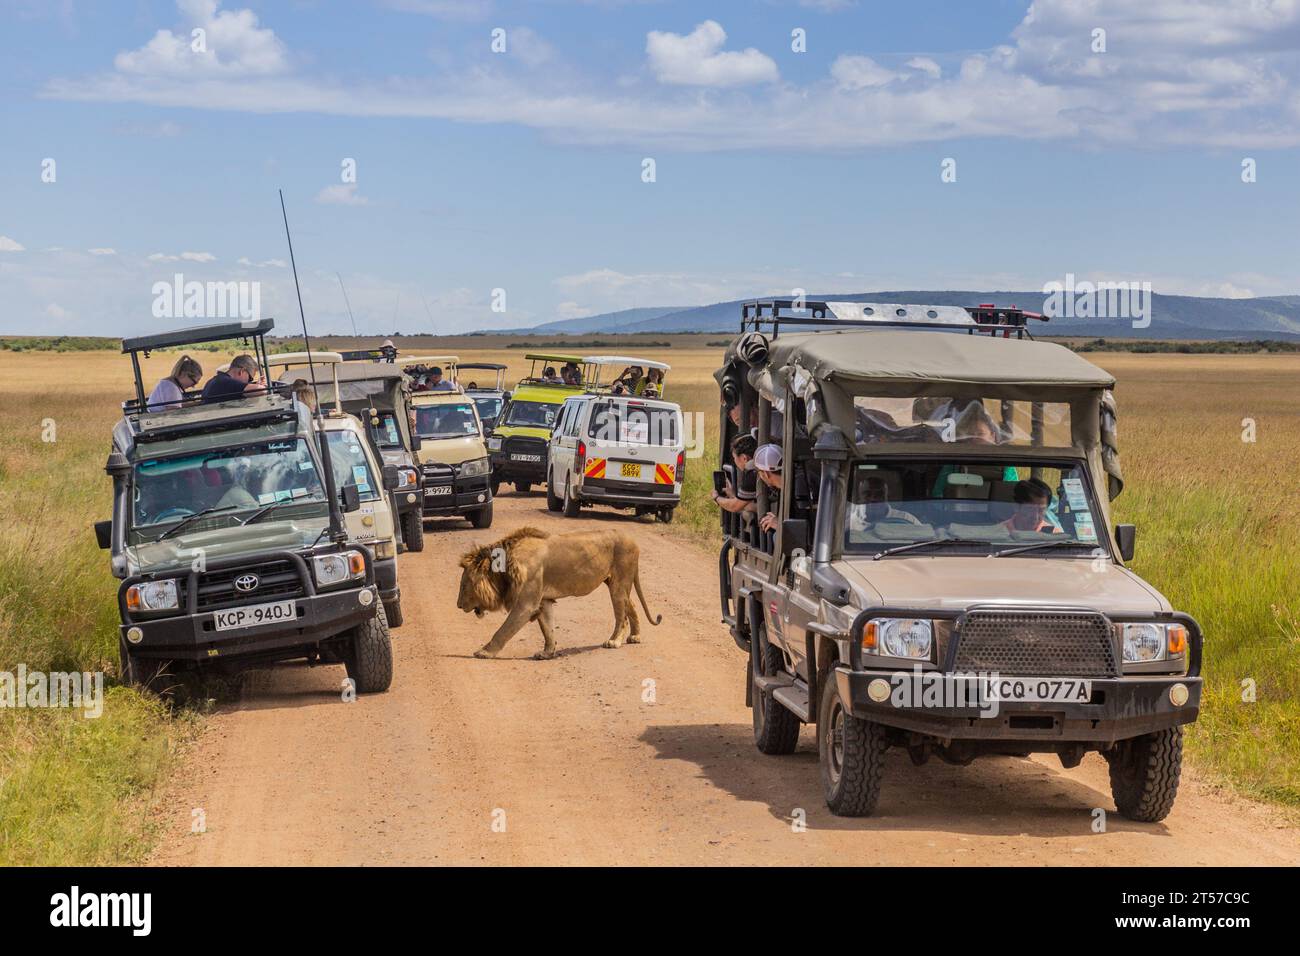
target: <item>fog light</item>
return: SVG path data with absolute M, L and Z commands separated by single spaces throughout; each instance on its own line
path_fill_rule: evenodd
M 485 495 L 481 493 L 477 496 L 477 500 L 480 504 L 481 503 L 485 501 Z
M 888 699 L 890 695 L 890 686 L 888 681 L 882 678 L 877 678 L 870 681 L 867 689 L 869 698 L 876 703 L 882 703 Z
M 141 642 L 143 638 L 143 633 L 141 629 L 133 626 L 127 629 L 126 636 L 128 641 L 133 644 L 137 644 Z
M 1185 684 L 1177 683 L 1170 688 L 1169 693 L 1169 697 L 1172 704 L 1177 707 L 1183 706 L 1189 700 L 1189 689 Z
M 368 606 L 374 601 L 374 594 L 368 589 L 362 589 L 358 595 L 358 600 L 362 606 Z
M 408 493 L 406 500 L 407 500 L 407 503 L 412 504 L 417 501 L 417 496 L 413 493 Z

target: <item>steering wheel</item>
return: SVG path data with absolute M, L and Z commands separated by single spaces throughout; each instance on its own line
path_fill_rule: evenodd
M 182 507 L 172 507 L 154 516 L 154 522 L 159 523 L 170 520 L 182 519 L 195 513 L 193 510 Z

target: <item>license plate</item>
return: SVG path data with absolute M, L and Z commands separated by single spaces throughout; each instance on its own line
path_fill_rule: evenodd
M 620 471 L 621 477 L 639 479 L 641 476 L 641 465 L 638 463 L 622 463 Z
M 296 620 L 297 614 L 295 601 L 288 600 L 217 611 L 214 615 L 214 629 L 221 631 Z
M 985 699 L 1010 703 L 1021 702 L 1077 703 L 1088 703 L 1091 698 L 1091 680 L 1040 678 L 998 678 L 985 680 Z
M 529 462 L 534 462 L 536 463 L 541 461 L 541 455 L 511 453 L 510 459 L 514 461 Z
M 432 486 L 424 488 L 424 494 L 426 497 L 443 495 L 451 495 L 453 488 L 449 485 L 443 485 L 441 486 Z

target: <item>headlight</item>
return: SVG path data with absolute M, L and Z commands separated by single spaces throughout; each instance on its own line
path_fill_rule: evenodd
M 394 539 L 386 539 L 388 540 L 379 541 L 374 544 L 374 551 L 377 559 L 386 559 L 396 557 L 396 544 Z
M 364 577 L 365 571 L 365 563 L 363 555 L 356 551 L 347 551 L 337 554 L 330 554 L 312 557 L 314 574 L 318 586 L 325 587 Z
M 910 659 L 929 659 L 931 651 L 933 634 L 931 621 L 922 619 L 881 618 L 872 620 L 867 623 L 863 636 L 863 649 L 868 652 Z
M 1187 644 L 1187 629 L 1180 624 L 1130 623 L 1122 625 L 1123 660 L 1127 663 L 1133 663 L 1164 660 L 1182 654 Z
M 502 445 L 502 437 L 489 437 L 487 441 L 487 446 L 489 450 L 496 451 L 501 449 Z
M 418 484 L 419 479 L 418 472 L 413 468 L 398 468 L 398 481 L 397 490 L 401 490 L 414 487 Z
M 178 592 L 175 578 L 166 580 L 154 581 L 130 586 L 127 591 L 126 602 L 128 609 L 134 611 L 154 611 L 178 608 Z
M 486 475 L 490 472 L 490 462 L 488 458 L 482 458 L 465 462 L 459 466 L 459 475 L 462 477 L 474 477 Z

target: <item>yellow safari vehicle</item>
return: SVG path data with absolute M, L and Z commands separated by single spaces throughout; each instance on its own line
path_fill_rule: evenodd
M 490 528 L 493 514 L 490 461 L 475 403 L 455 382 L 458 358 L 454 355 L 399 357 L 399 364 L 417 382 L 410 402 L 415 417 L 414 430 L 421 440 L 417 456 L 420 464 L 424 518 L 463 516 L 476 528 Z
M 547 471 L 547 448 L 557 416 L 567 398 L 583 394 L 588 377 L 584 357 L 564 354 L 530 353 L 523 357 L 531 363 L 529 375 L 520 380 L 500 414 L 488 440 L 492 470 L 492 493 L 496 494 L 502 482 L 512 482 L 519 493 L 528 492 L 534 483 L 545 484 Z

